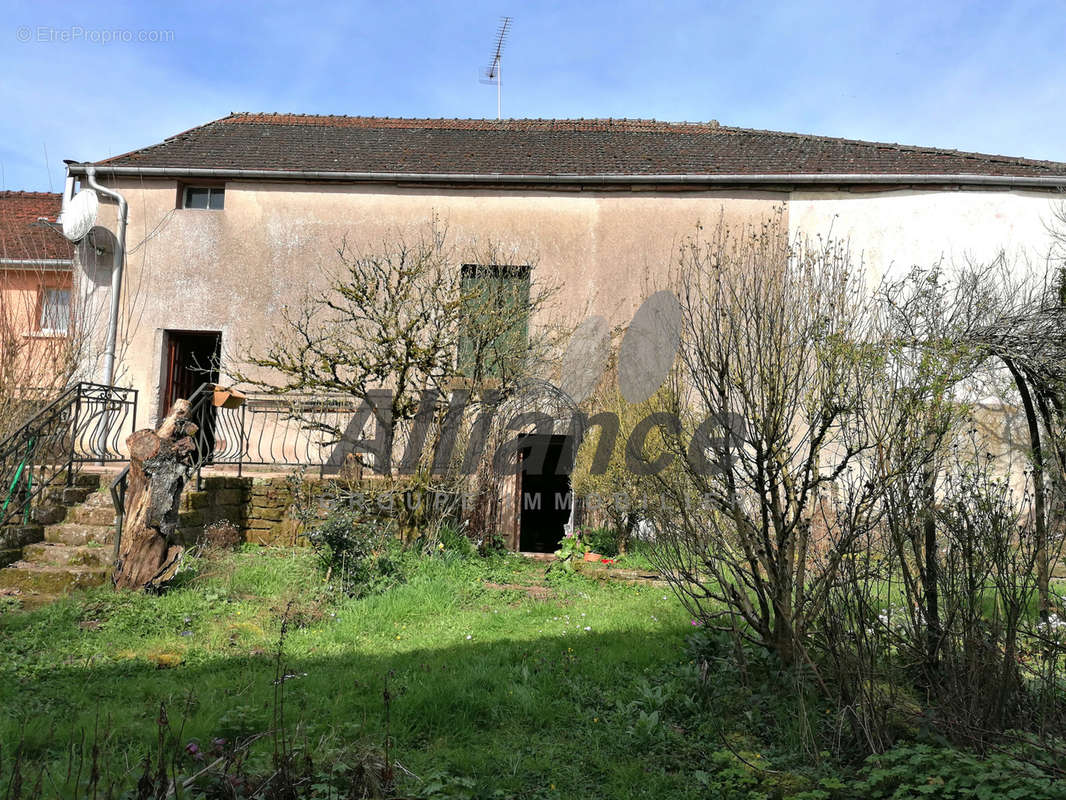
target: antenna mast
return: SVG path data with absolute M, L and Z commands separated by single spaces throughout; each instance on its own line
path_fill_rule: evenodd
M 497 31 L 494 49 L 490 59 L 490 65 L 484 70 L 485 78 L 484 83 L 495 84 L 497 88 L 497 120 L 502 119 L 502 57 L 503 47 L 511 25 L 512 17 L 505 16 L 500 18 L 500 22 Z

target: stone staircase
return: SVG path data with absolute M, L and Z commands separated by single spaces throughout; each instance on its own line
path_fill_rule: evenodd
M 49 601 L 72 590 L 100 585 L 108 581 L 113 560 L 114 522 L 115 515 L 110 496 L 106 489 L 100 490 L 101 474 L 81 474 L 74 487 L 60 487 L 50 490 L 46 504 L 36 512 L 35 516 L 43 531 L 43 540 L 23 545 L 21 559 L 0 570 L 0 597 L 13 597 L 25 606 L 35 606 Z

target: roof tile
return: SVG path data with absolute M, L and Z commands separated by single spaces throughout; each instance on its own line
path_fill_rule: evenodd
M 69 260 L 73 259 L 74 246 L 57 231 L 50 228 L 45 222 L 55 222 L 61 210 L 62 198 L 61 194 L 15 191 L 0 191 L 0 258 L 11 259 L 56 259 Z
M 582 175 L 664 175 L 925 174 L 1019 176 L 1066 176 L 1066 164 L 995 155 L 722 126 L 717 123 L 670 122 L 642 119 L 418 119 L 263 113 L 236 113 L 169 138 L 158 144 L 99 162 L 103 165 L 184 168 L 292 170 L 409 174 L 473 174 L 555 176 Z

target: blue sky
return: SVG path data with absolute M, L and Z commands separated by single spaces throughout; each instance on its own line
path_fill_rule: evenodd
M 391 116 L 495 117 L 495 88 L 478 83 L 478 70 L 486 65 L 500 14 L 516 18 L 504 55 L 504 117 L 651 117 L 667 120 L 718 120 L 724 124 L 954 148 L 1066 161 L 1066 59 L 1061 55 L 1066 12 L 1064 1 L 1030 2 L 667 2 L 397 2 L 282 3 L 259 0 L 210 0 L 206 2 L 63 2 L 0 0 L 0 189 L 60 189 L 63 159 L 95 160 L 143 146 L 233 111 L 270 111 Z M 88 41 L 114 31 L 166 31 L 161 42 Z

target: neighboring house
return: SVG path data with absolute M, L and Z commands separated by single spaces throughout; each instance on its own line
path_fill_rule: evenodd
M 49 390 L 63 386 L 70 372 L 70 338 L 72 323 L 72 277 L 75 260 L 74 248 L 54 227 L 61 208 L 62 194 L 4 191 L 0 195 L 0 383 L 0 392 L 5 398 L 11 390 Z
M 438 215 L 459 239 L 494 237 L 534 260 L 540 278 L 561 285 L 561 312 L 576 324 L 589 313 L 604 315 L 612 325 L 625 325 L 652 288 L 662 288 L 680 242 L 701 222 L 758 223 L 780 208 L 792 234 L 845 236 L 874 273 L 940 261 L 989 260 L 1000 254 L 1030 265 L 1045 258 L 1051 244 L 1045 227 L 1058 193 L 1066 186 L 1066 164 L 935 149 L 733 128 L 711 123 L 669 123 L 639 120 L 524 120 L 402 119 L 276 114 L 233 114 L 142 149 L 95 163 L 97 179 L 122 193 L 129 204 L 129 246 L 123 302 L 123 342 L 118 383 L 139 389 L 147 421 L 159 418 L 171 401 L 213 371 L 225 382 L 229 360 L 264 340 L 285 304 L 294 303 L 321 280 L 321 266 L 336 263 L 336 248 L 345 236 L 351 245 L 369 247 Z M 109 281 L 96 279 L 86 290 L 104 308 Z M 101 225 L 115 229 L 114 204 L 102 207 Z M 84 181 L 86 164 L 70 163 L 69 174 Z M 508 536 L 519 546 L 517 515 Z

